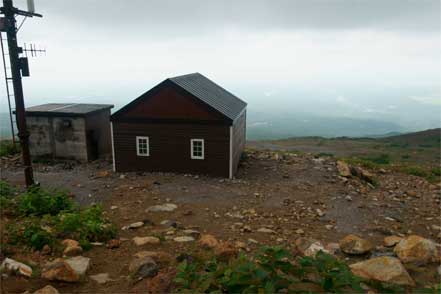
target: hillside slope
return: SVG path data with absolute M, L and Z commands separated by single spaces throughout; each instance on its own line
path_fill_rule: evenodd
M 435 166 L 439 166 L 440 158 L 441 129 L 437 128 L 423 131 L 382 138 L 355 138 L 341 137 L 335 138 L 309 137 L 293 138 L 278 140 L 248 141 L 247 144 L 248 148 L 263 150 L 279 150 L 294 151 L 318 154 L 340 157 L 357 157 L 361 158 L 382 156 L 387 157 L 393 162 L 416 165 Z

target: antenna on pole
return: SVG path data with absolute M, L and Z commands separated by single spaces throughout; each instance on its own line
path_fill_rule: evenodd
M 8 47 L 8 52 L 10 63 L 10 77 L 6 76 L 6 83 L 12 80 L 15 105 L 16 109 L 15 111 L 17 122 L 18 132 L 22 153 L 26 186 L 28 187 L 33 185 L 34 181 L 29 146 L 29 132 L 27 131 L 23 90 L 22 83 L 22 76 L 29 76 L 28 58 L 19 56 L 24 53 L 27 57 L 28 50 L 25 46 L 25 52 L 17 43 L 17 29 L 16 16 L 19 15 L 27 17 L 42 17 L 42 15 L 35 13 L 34 0 L 27 0 L 28 11 L 21 10 L 13 6 L 13 0 L 3 0 L 3 5 L 0 9 L 0 13 L 4 15 L 0 19 L 0 32 L 6 32 Z M 36 51 L 31 44 L 31 57 Z M 7 55 L 3 49 L 3 56 Z M 4 64 L 5 70 L 6 73 L 6 64 Z
M 35 13 L 35 5 L 34 0 L 27 0 L 27 11 L 31 13 Z

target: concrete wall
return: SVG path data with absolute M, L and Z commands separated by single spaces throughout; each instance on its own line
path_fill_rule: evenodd
M 30 135 L 30 151 L 32 156 L 49 156 L 61 158 L 74 159 L 82 161 L 86 161 L 88 160 L 85 129 L 86 129 L 84 117 L 49 117 L 27 116 L 27 124 Z
M 53 155 L 51 138 L 53 138 L 52 134 L 51 120 L 47 117 L 27 117 L 27 124 L 28 130 L 30 134 L 29 140 L 31 156 L 44 156 Z
M 93 139 L 97 144 L 98 157 L 110 156 L 112 151 L 111 141 L 110 118 L 110 108 L 109 110 L 97 112 L 90 115 L 86 117 L 86 132 L 92 131 L 93 135 Z M 89 154 L 90 152 L 90 147 L 88 146 Z M 90 142 L 87 144 L 90 145 Z
M 55 157 L 61 158 L 76 159 L 82 161 L 87 161 L 88 159 L 86 139 L 86 135 L 85 130 L 86 130 L 85 119 L 81 117 L 54 117 L 53 120 L 54 137 L 55 145 Z

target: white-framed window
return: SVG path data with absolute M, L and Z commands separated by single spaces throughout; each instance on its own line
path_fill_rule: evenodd
M 137 156 L 149 156 L 149 137 L 143 136 L 137 136 L 136 139 L 136 144 Z
M 191 139 L 191 159 L 204 159 L 204 139 Z

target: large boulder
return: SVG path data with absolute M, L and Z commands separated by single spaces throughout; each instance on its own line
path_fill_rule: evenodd
M 152 277 L 156 275 L 158 271 L 159 267 L 153 259 L 149 257 L 145 257 L 143 258 L 136 258 L 130 263 L 129 267 L 129 271 L 132 276 L 139 278 Z
M 341 240 L 340 240 L 339 244 L 341 251 L 348 254 L 357 255 L 363 254 L 367 253 L 372 250 L 373 246 L 369 241 L 361 238 L 355 235 L 350 234 Z
M 220 242 L 215 248 L 215 254 L 218 259 L 221 260 L 225 261 L 226 260 L 237 257 L 238 253 L 238 249 L 232 244 L 229 242 Z
M 55 288 L 50 285 L 49 285 L 45 286 L 45 287 L 38 290 L 33 293 L 35 294 L 59 294 L 59 291 Z
M 398 236 L 392 235 L 393 236 L 388 236 L 384 238 L 383 242 L 385 247 L 392 247 L 399 243 L 403 238 Z
M 80 280 L 79 274 L 67 263 L 63 259 L 59 258 L 45 265 L 42 270 L 41 277 L 45 279 L 53 281 L 76 282 Z
M 62 243 L 65 247 L 63 254 L 67 256 L 75 256 L 81 254 L 83 251 L 82 247 L 80 246 L 78 241 L 70 239 L 66 239 L 62 241 Z
M 41 277 L 45 279 L 50 280 L 69 282 L 77 282 L 81 280 L 85 275 L 89 267 L 90 259 L 82 256 L 76 256 L 66 260 L 59 258 L 49 263 L 44 266 L 42 272 Z
M 402 264 L 399 259 L 393 257 L 385 256 L 381 256 L 364 261 L 360 262 L 350 265 L 351 270 L 354 275 L 367 279 L 372 280 L 394 284 L 406 286 L 415 286 L 415 283 L 406 270 Z
M 27 277 L 31 277 L 32 275 L 32 268 L 25 264 L 14 260 L 9 258 L 5 258 L 0 267 L 1 272 L 2 271 L 15 273 L 19 275 Z
M 375 182 L 375 176 L 370 172 L 366 170 L 359 167 L 351 167 L 350 170 L 353 176 L 355 176 L 369 183 L 374 184 Z
M 201 236 L 198 242 L 198 243 L 202 248 L 207 249 L 215 248 L 219 243 L 217 239 L 212 235 L 208 234 L 205 234 Z
M 337 161 L 337 169 L 338 171 L 340 176 L 345 177 L 351 177 L 351 172 L 350 168 L 348 164 L 342 161 Z
M 86 273 L 89 268 L 90 264 L 90 258 L 85 257 L 81 256 L 77 256 L 67 259 L 65 262 L 70 265 L 73 269 L 80 277 L 80 278 L 84 277 Z
M 174 279 L 176 275 L 176 269 L 170 268 L 172 269 L 166 269 L 162 270 L 154 277 L 148 281 L 147 282 L 147 292 L 149 293 L 156 294 L 171 293 L 171 287 L 172 289 Z
M 432 241 L 416 235 L 410 235 L 399 242 L 394 248 L 394 252 L 403 263 L 412 263 L 420 265 L 429 263 L 433 261 L 437 253 L 436 244 Z

